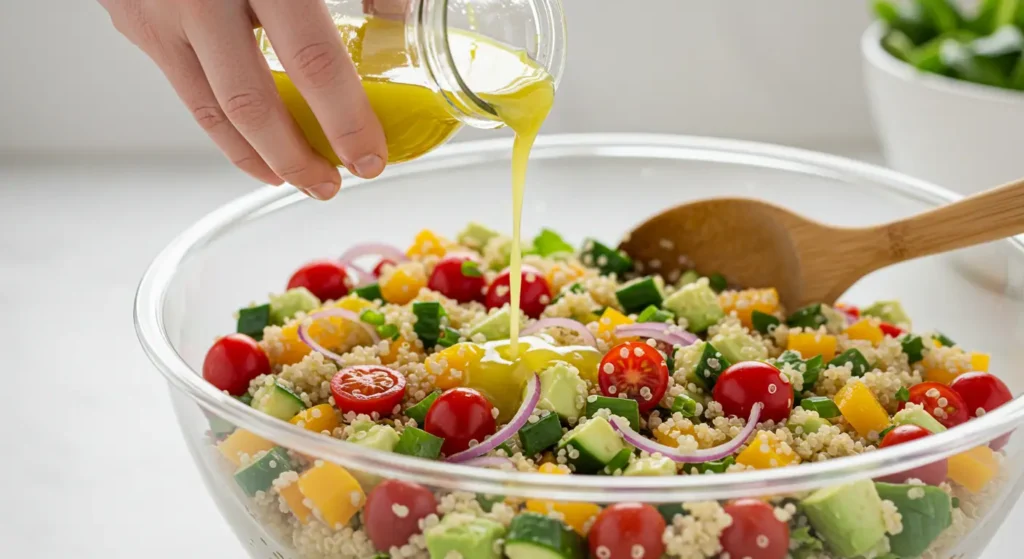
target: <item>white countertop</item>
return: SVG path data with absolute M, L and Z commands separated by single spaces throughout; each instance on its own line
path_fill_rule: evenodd
M 218 160 L 83 160 L 62 164 L 24 159 L 0 161 L 0 306 L 6 313 L 0 325 L 0 346 L 5 354 L 3 375 L 8 402 L 0 412 L 6 456 L 0 463 L 0 493 L 10 506 L 0 527 L 0 547 L 6 556 L 29 558 L 95 557 L 174 558 L 195 556 L 240 559 L 246 555 L 213 505 L 187 452 L 171 410 L 165 384 L 137 345 L 130 309 L 136 284 L 149 261 L 179 231 L 215 207 L 257 185 Z M 1014 557 L 1011 525 L 1024 525 L 1024 503 L 1018 505 L 985 555 L 985 559 Z M 861 152 L 862 159 L 877 160 L 877 155 Z

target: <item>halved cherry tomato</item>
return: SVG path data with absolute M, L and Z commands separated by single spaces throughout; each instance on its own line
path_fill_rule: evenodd
M 487 290 L 486 282 L 479 267 L 479 258 L 474 255 L 465 253 L 459 253 L 449 255 L 440 260 L 433 270 L 428 282 L 429 288 L 461 303 L 467 303 L 473 301 L 483 301 Z
M 732 365 L 719 377 L 713 389 L 713 399 L 722 405 L 723 410 L 726 415 L 744 418 L 748 417 L 755 403 L 760 402 L 764 405 L 759 421 L 773 420 L 777 423 L 788 418 L 793 406 L 793 389 L 788 379 L 775 367 L 770 364 L 756 361 L 747 361 Z
M 306 264 L 293 274 L 287 285 L 288 289 L 304 287 L 322 301 L 337 300 L 342 298 L 348 294 L 351 286 L 346 269 L 339 262 L 332 260 L 317 260 Z
M 909 402 L 923 406 L 925 410 L 944 426 L 950 428 L 965 422 L 970 418 L 967 405 L 958 393 L 948 386 L 934 382 L 924 382 L 911 387 L 909 393 Z M 905 408 L 906 403 L 901 403 L 899 409 Z
M 785 559 L 789 552 L 790 533 L 788 525 L 776 518 L 774 510 L 770 504 L 756 499 L 741 499 L 725 505 L 724 510 L 732 519 L 732 523 L 720 534 L 720 541 L 724 552 L 732 558 Z
M 523 266 L 521 274 L 521 286 L 520 309 L 528 316 L 532 318 L 538 318 L 551 301 L 551 291 L 546 279 L 541 272 L 530 266 Z M 510 291 L 510 275 L 509 270 L 505 270 L 491 283 L 486 294 L 485 303 L 488 308 L 499 308 L 509 303 L 511 298 Z
M 903 329 L 897 326 L 884 322 L 879 323 L 879 327 L 885 335 L 895 338 L 897 338 L 906 332 Z
M 861 315 L 860 310 L 857 306 L 852 305 L 843 303 L 836 303 L 835 308 L 841 312 L 842 312 L 854 320 L 859 319 Z
M 420 484 L 392 479 L 388 479 L 379 483 L 368 495 L 363 512 L 363 524 L 368 536 L 378 551 L 387 551 L 393 547 L 400 547 L 406 545 L 412 536 L 421 532 L 419 522 L 428 515 L 436 513 L 438 505 L 434 494 L 428 489 Z
M 979 417 L 1011 401 L 1014 397 L 1008 387 L 996 376 L 988 373 L 980 372 L 970 372 L 958 376 L 949 386 L 960 395 L 964 402 L 970 418 Z M 995 450 L 1001 450 L 1009 440 L 1010 434 L 994 439 L 989 446 Z
M 428 411 L 424 421 L 424 431 L 444 439 L 442 450 L 448 456 L 470 448 L 472 440 L 481 443 L 496 431 L 496 422 L 492 404 L 479 392 L 473 389 L 460 387 L 448 390 L 436 399 Z
M 905 483 L 909 479 L 918 479 L 927 484 L 937 486 L 946 480 L 948 469 L 947 459 L 940 460 L 914 469 L 883 477 L 880 481 L 899 484 Z M 888 432 L 880 443 L 880 448 L 885 448 L 926 437 L 932 434 L 928 429 L 912 424 L 898 425 Z
M 395 265 L 395 262 L 389 259 L 381 259 L 379 263 L 373 268 L 372 272 L 374 276 L 379 278 L 381 275 L 385 266 L 391 266 Z
M 401 402 L 406 390 L 406 378 L 399 372 L 383 366 L 360 365 L 343 369 L 337 372 L 331 380 L 330 387 L 336 405 L 343 413 L 354 412 L 358 414 L 370 414 L 375 412 L 383 416 L 390 415 Z
M 255 340 L 243 334 L 229 334 L 216 341 L 206 354 L 203 366 L 203 377 L 218 389 L 234 395 L 241 395 L 247 391 L 251 380 L 262 374 L 270 374 L 271 368 L 268 357 Z
M 665 357 L 655 348 L 645 343 L 632 341 L 622 343 L 611 348 L 601 361 L 598 371 L 599 386 L 603 394 L 610 397 L 618 397 L 621 393 L 637 401 L 641 412 L 647 412 L 656 407 L 666 392 L 668 385 L 669 373 Z
M 660 558 L 666 552 L 662 537 L 666 527 L 665 519 L 653 506 L 643 503 L 618 503 L 605 508 L 597 517 L 590 529 L 588 539 L 591 557 L 607 559 Z

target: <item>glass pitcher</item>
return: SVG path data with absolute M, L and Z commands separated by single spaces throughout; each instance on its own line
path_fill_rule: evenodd
M 327 0 L 328 8 L 358 72 L 370 102 L 384 129 L 391 164 L 416 158 L 449 140 L 464 125 L 487 129 L 504 126 L 488 99 L 503 95 L 513 95 L 526 79 L 542 74 L 557 86 L 565 64 L 566 31 L 561 0 Z M 268 36 L 259 28 L 256 37 L 271 69 L 280 96 L 313 148 L 335 165 L 341 165 L 316 118 L 278 60 Z

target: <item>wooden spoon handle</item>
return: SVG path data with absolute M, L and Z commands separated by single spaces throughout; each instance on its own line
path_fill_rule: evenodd
M 904 220 L 894 222 L 880 227 L 888 240 L 888 254 L 891 264 L 920 257 L 998 240 L 1024 233 L 1024 178 Z

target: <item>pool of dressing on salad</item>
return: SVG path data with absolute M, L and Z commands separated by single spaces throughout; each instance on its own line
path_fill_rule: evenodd
M 391 164 L 416 158 L 445 142 L 461 128 L 462 124 L 452 113 L 445 98 L 432 88 L 423 69 L 411 63 L 406 51 L 404 22 L 372 17 L 343 19 L 338 22 L 339 33 L 354 62 L 371 105 L 380 120 L 386 136 Z M 450 30 L 448 40 L 454 63 L 468 89 L 493 108 L 498 118 L 515 133 L 511 166 L 513 237 L 510 264 L 510 307 L 519 308 L 521 284 L 520 226 L 526 173 L 530 151 L 554 101 L 554 81 L 545 69 L 529 58 L 525 52 L 465 30 Z M 284 70 L 265 34 L 259 29 L 257 37 L 283 102 L 314 149 L 336 166 L 342 165 L 311 109 Z M 510 333 L 512 357 L 518 352 L 519 312 L 511 312 Z

